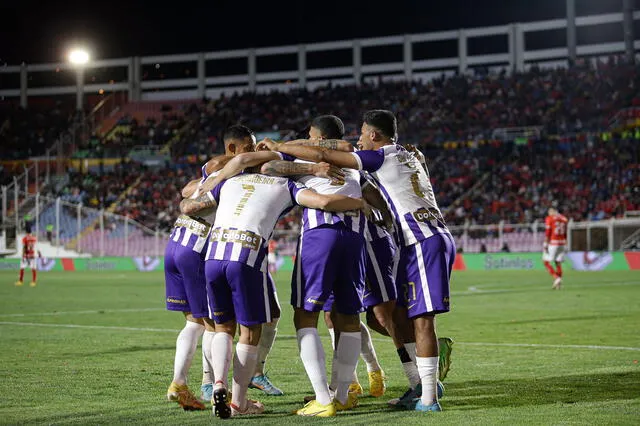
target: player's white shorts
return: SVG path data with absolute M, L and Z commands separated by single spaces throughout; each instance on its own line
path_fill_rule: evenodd
M 37 259 L 35 258 L 27 259 L 29 258 L 22 258 L 21 260 L 20 269 L 24 269 L 29 268 L 34 270 L 37 269 Z
M 543 251 L 543 261 L 552 262 L 550 261 L 559 262 L 563 262 L 566 250 L 565 245 L 548 245 L 547 251 Z
M 268 253 L 268 263 L 272 265 L 276 265 L 278 259 L 276 253 L 272 252 Z

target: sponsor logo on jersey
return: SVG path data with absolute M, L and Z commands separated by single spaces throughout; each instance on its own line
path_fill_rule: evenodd
M 262 237 L 259 235 L 249 231 L 248 231 L 217 228 L 211 231 L 210 241 L 237 243 L 241 244 L 245 248 L 249 248 L 253 250 L 259 250 L 262 242 Z
M 174 227 L 182 227 L 190 230 L 194 234 L 202 238 L 206 238 L 210 230 L 211 226 L 208 222 L 200 219 L 197 219 L 184 215 L 179 216 L 174 225 Z
M 426 209 L 428 208 L 421 208 L 416 211 L 412 213 L 415 220 L 419 222 L 426 222 L 434 220 L 443 221 L 442 216 L 440 212 L 436 209 L 432 208 Z

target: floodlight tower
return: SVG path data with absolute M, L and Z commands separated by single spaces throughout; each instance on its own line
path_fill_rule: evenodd
M 89 63 L 90 57 L 89 53 L 85 49 L 77 48 L 70 51 L 68 56 L 69 62 L 76 68 L 76 84 L 77 88 L 76 99 L 76 109 L 82 112 L 83 108 L 84 77 L 84 72 L 85 66 Z

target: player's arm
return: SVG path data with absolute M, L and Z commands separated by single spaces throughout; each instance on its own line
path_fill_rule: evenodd
M 305 207 L 335 212 L 340 212 L 356 210 L 365 210 L 367 206 L 364 200 L 337 194 L 323 195 L 325 194 L 319 194 L 312 190 L 306 189 L 298 193 L 296 200 L 299 204 Z
M 205 167 L 205 171 L 207 176 L 213 173 L 222 169 L 222 168 L 233 158 L 225 155 L 219 155 L 214 157 L 213 157 L 206 163 Z
M 549 242 L 551 238 L 552 232 L 552 226 L 551 222 L 548 217 L 545 220 L 545 238 L 543 243 L 543 247 L 544 251 L 546 251 L 548 247 Z
M 312 175 L 329 179 L 333 182 L 340 185 L 344 184 L 344 180 L 345 174 L 341 169 L 328 163 L 300 163 L 282 160 L 272 160 L 262 165 L 260 172 L 263 174 L 273 176 L 281 176 L 288 177 L 293 176 Z
M 335 150 L 347 152 L 353 152 L 355 147 L 349 142 L 344 140 L 328 139 L 323 139 L 319 140 L 313 139 L 299 139 L 297 140 L 289 141 L 284 144 L 290 145 L 307 146 L 311 146 L 330 149 Z
M 185 198 L 189 198 L 194 194 L 198 187 L 199 182 L 200 183 L 201 179 L 194 179 L 182 188 L 181 193 L 182 197 Z
M 258 144 L 258 149 L 266 149 L 290 155 L 301 159 L 318 163 L 321 162 L 326 162 L 341 168 L 361 169 L 360 165 L 356 157 L 350 152 L 339 151 L 315 146 L 293 145 L 288 144 L 276 143 L 266 138 Z M 339 141 L 337 140 L 325 140 L 328 141 Z
M 367 182 L 362 187 L 362 192 L 364 200 L 375 209 L 379 210 L 382 216 L 382 223 L 377 223 L 390 230 L 393 226 L 393 218 L 387 204 L 382 195 L 379 189 L 373 185 Z
M 239 174 L 247 168 L 253 167 L 275 159 L 281 159 L 281 156 L 275 152 L 267 151 L 262 151 L 258 152 L 253 152 L 238 154 L 228 161 L 225 166 L 221 169 L 219 174 L 213 178 L 208 180 L 202 185 L 201 189 L 202 193 L 210 191 L 223 181 Z
M 196 215 L 200 212 L 204 210 L 213 209 L 217 208 L 217 203 L 214 197 L 211 193 L 211 191 L 209 191 L 194 199 L 183 199 L 180 204 L 180 209 L 183 214 L 190 215 Z

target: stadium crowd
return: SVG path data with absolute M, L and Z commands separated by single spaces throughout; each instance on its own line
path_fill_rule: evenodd
M 150 227 L 168 228 L 176 212 L 176 200 L 165 194 L 175 194 L 197 169 L 195 165 L 212 152 L 221 153 L 220 133 L 229 125 L 241 122 L 256 131 L 278 131 L 291 138 L 303 133 L 310 118 L 321 113 L 332 113 L 345 119 L 347 137 L 354 139 L 358 133 L 362 111 L 374 107 L 387 108 L 398 116 L 399 142 L 416 144 L 427 156 L 434 189 L 450 224 L 481 224 L 498 222 L 523 223 L 542 217 L 545 206 L 552 200 L 562 200 L 559 209 L 574 219 L 599 219 L 620 215 L 626 210 L 638 208 L 638 132 L 604 139 L 598 131 L 606 128 L 611 117 L 623 107 L 640 106 L 638 67 L 612 61 L 564 69 L 544 70 L 533 68 L 529 72 L 510 75 L 498 74 L 455 75 L 426 82 L 380 82 L 374 85 L 325 87 L 313 91 L 297 90 L 264 94 L 241 94 L 184 105 L 180 111 L 171 110 L 145 120 L 126 115 L 105 138 L 94 134 L 79 147 L 78 157 L 121 158 L 123 163 L 114 170 L 94 175 L 70 174 L 70 184 L 59 193 L 65 199 L 96 207 L 108 207 L 128 186 L 142 178 L 115 212 L 124 213 Z M 5 159 L 40 155 L 69 119 L 59 105 L 47 114 L 13 109 L 4 119 L 0 132 L 0 151 Z M 159 169 L 145 169 L 127 162 L 125 158 L 132 147 L 141 145 L 162 146 L 171 140 L 172 164 Z M 541 139 L 525 141 L 525 145 L 501 142 L 492 138 L 493 128 L 515 126 L 544 126 Z M 286 229 L 293 221 L 282 220 L 279 228 Z M 570 135 L 558 139 L 552 135 Z

